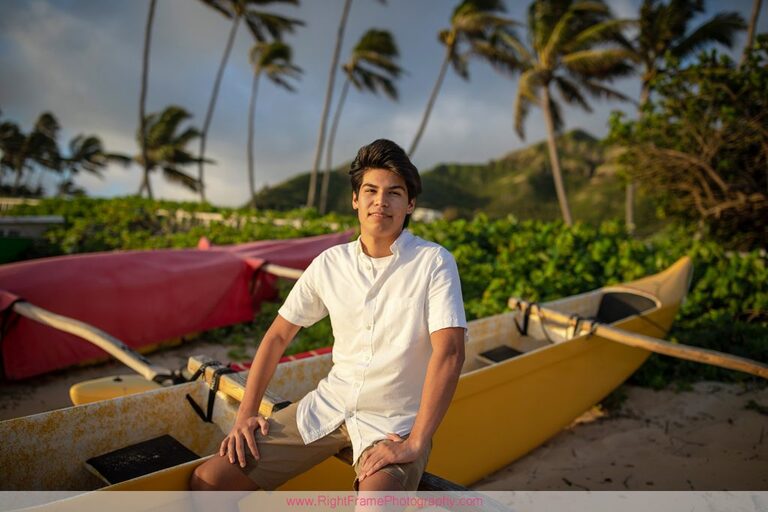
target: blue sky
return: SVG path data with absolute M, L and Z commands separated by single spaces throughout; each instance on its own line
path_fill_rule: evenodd
M 27 131 L 41 111 L 52 110 L 62 125 L 62 142 L 81 132 L 99 134 L 109 151 L 134 154 L 144 26 L 148 7 L 147 0 L 4 0 L 0 4 L 0 107 L 4 118 L 13 119 Z M 391 30 L 401 51 L 401 64 L 407 73 L 399 82 L 400 102 L 351 92 L 344 111 L 335 148 L 336 164 L 351 159 L 360 146 L 380 137 L 391 138 L 407 148 L 413 138 L 443 56 L 443 48 L 437 41 L 437 32 L 447 25 L 456 0 L 390 0 L 384 5 L 374 0 L 354 0 L 341 56 L 341 60 L 369 27 Z M 263 81 L 257 102 L 255 147 L 257 187 L 278 182 L 311 168 L 335 33 L 344 0 L 303 0 L 300 7 L 279 6 L 278 11 L 306 21 L 306 25 L 286 40 L 294 47 L 294 61 L 305 70 L 296 94 L 291 94 Z M 540 111 L 531 110 L 526 125 L 527 141 L 521 141 L 513 131 L 512 110 L 516 82 L 477 60 L 471 64 L 468 83 L 449 73 L 413 162 L 424 171 L 441 162 L 485 162 L 545 137 Z M 155 18 L 147 108 L 151 112 L 176 103 L 194 114 L 192 122 L 200 127 L 231 22 L 195 0 L 160 0 Z M 209 137 L 207 154 L 218 163 L 207 167 L 208 200 L 220 205 L 242 205 L 247 199 L 246 162 L 246 125 L 251 73 L 247 58 L 252 39 L 244 27 L 240 30 L 223 82 Z M 78 183 L 94 196 L 124 195 L 138 190 L 141 169 L 136 166 L 109 168 L 103 181 L 91 176 L 79 176 Z M 633 105 L 595 101 L 593 114 L 565 108 L 566 128 L 580 127 L 598 136 L 606 135 L 609 112 L 619 109 L 632 113 Z M 718 11 L 735 10 L 748 20 L 753 0 L 709 1 L 705 18 Z M 196 199 L 193 194 L 168 183 L 158 174 L 152 181 L 157 196 L 175 199 Z M 640 0 L 608 0 L 616 17 L 635 17 Z M 509 17 L 524 22 L 528 2 L 507 1 Z M 632 97 L 639 95 L 639 81 L 632 77 L 614 85 Z M 757 32 L 768 32 L 768 13 L 764 4 Z M 743 33 L 733 47 L 738 55 L 743 45 Z M 338 74 L 337 93 L 342 83 Z

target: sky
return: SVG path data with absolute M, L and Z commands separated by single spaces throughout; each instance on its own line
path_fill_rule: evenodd
M 61 123 L 61 147 L 78 133 L 97 134 L 110 152 L 137 154 L 136 134 L 144 32 L 149 0 L 0 0 L 0 108 L 3 118 L 12 120 L 28 131 L 40 113 L 51 110 Z M 415 134 L 444 53 L 436 34 L 447 25 L 457 0 L 353 0 L 340 58 L 342 63 L 364 32 L 371 28 L 391 30 L 401 52 L 400 63 L 406 73 L 399 81 L 400 101 L 351 91 L 344 108 L 334 151 L 334 166 L 352 159 L 359 147 L 384 136 L 408 148 Z M 302 0 L 300 7 L 281 6 L 267 8 L 302 20 L 307 24 L 285 39 L 294 49 L 294 62 L 305 70 L 294 94 L 262 81 L 256 105 L 254 153 L 257 188 L 278 183 L 312 167 L 329 68 L 343 0 Z M 499 73 L 482 61 L 471 61 L 469 82 L 449 71 L 413 161 L 423 171 L 443 162 L 476 163 L 490 160 L 545 138 L 544 124 L 539 109 L 529 111 L 524 141 L 513 132 L 515 78 Z M 198 0 L 159 0 L 153 29 L 147 107 L 148 112 L 160 111 L 170 104 L 182 106 L 193 114 L 191 124 L 201 127 L 231 22 Z M 215 205 L 234 206 L 245 204 L 248 194 L 246 162 L 247 112 L 252 74 L 248 54 L 252 41 L 250 33 L 241 26 L 225 73 L 208 138 L 206 155 L 217 163 L 206 167 L 207 198 Z M 92 196 L 107 197 L 136 193 L 140 185 L 141 168 L 135 164 L 127 168 L 111 165 L 102 179 L 82 173 L 75 181 Z M 581 128 L 599 137 L 606 135 L 608 118 L 612 110 L 621 110 L 632 116 L 635 107 L 627 103 L 594 101 L 592 113 L 570 108 L 563 109 L 566 129 Z M 719 11 L 737 11 L 748 21 L 753 0 L 707 1 L 705 14 L 693 22 L 695 26 Z M 157 172 L 152 181 L 156 197 L 195 201 L 198 195 L 169 183 Z M 635 18 L 641 0 L 606 0 L 616 17 Z M 639 96 L 640 83 L 637 77 L 614 82 L 615 87 L 634 99 Z M 508 17 L 523 22 L 529 2 L 506 0 Z M 768 8 L 764 2 L 757 33 L 768 31 Z M 739 55 L 744 42 L 744 33 L 737 36 L 732 53 Z M 336 77 L 336 94 L 341 89 L 342 75 Z M 187 171 L 196 176 L 196 166 Z

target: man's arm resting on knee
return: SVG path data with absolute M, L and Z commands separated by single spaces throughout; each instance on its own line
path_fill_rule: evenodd
M 465 328 L 451 327 L 433 332 L 430 337 L 433 350 L 428 365 L 419 408 L 412 431 L 406 441 L 396 435 L 390 434 L 389 439 L 393 443 L 380 443 L 365 453 L 360 468 L 360 481 L 369 476 L 388 464 L 410 462 L 417 459 L 427 446 L 445 414 L 453 397 L 465 358 L 464 347 Z
M 238 461 L 241 466 L 245 466 L 245 448 L 248 447 L 255 458 L 259 458 L 254 436 L 254 430 L 259 427 L 263 436 L 268 432 L 268 424 L 265 419 L 258 414 L 261 401 L 265 391 L 286 348 L 301 328 L 278 315 L 265 334 L 255 355 L 247 380 L 243 399 L 240 405 L 233 428 L 221 444 L 220 449 L 220 456 L 228 455 L 230 462 Z

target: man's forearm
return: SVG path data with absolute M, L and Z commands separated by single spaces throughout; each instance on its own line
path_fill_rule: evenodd
M 464 360 L 463 329 L 461 342 L 448 344 L 433 352 L 428 364 L 420 405 L 413 428 L 408 440 L 421 450 L 428 443 L 442 420 L 448 408 L 453 397 Z
M 250 368 L 246 384 L 244 396 L 238 411 L 238 418 L 246 418 L 258 414 L 261 400 L 283 353 L 295 334 L 276 328 L 277 319 L 263 337 Z

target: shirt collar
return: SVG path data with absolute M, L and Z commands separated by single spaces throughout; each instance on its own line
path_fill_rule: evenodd
M 415 237 L 408 230 L 404 228 L 396 240 L 391 244 L 390 249 L 393 255 L 398 255 L 400 251 L 404 249 L 411 241 Z M 366 256 L 363 250 L 360 235 L 355 242 L 355 250 L 358 257 Z

